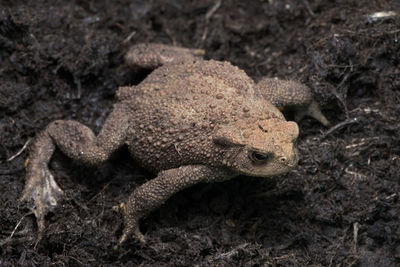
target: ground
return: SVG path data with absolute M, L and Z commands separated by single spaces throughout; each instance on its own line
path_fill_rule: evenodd
M 400 10 L 399 1 L 377 0 L 325 1 L 321 0 L 185 1 L 171 0 L 165 1 L 129 0 L 107 1 L 18 1 L 1 0 L 0 8 L 0 265 L 136 265 L 223 266 L 227 265 L 286 266 L 393 266 L 400 264 L 400 177 L 400 71 L 400 16 L 392 13 L 380 18 L 372 16 L 375 12 Z M 147 73 L 130 71 L 122 59 L 130 45 L 140 42 L 157 42 L 205 49 L 207 58 L 229 61 L 243 69 L 256 80 L 264 76 L 298 80 L 310 86 L 334 128 L 325 128 L 311 118 L 301 121 L 298 145 L 301 156 L 298 168 L 286 175 L 270 179 L 241 177 L 224 183 L 194 186 L 177 194 L 164 205 L 142 221 L 142 229 L 148 241 L 144 246 L 132 238 L 118 252 L 112 249 L 122 230 L 122 217 L 112 209 L 135 188 L 154 176 L 135 164 L 126 149 L 122 150 L 105 165 L 93 168 L 78 165 L 59 152 L 54 155 L 50 168 L 66 194 L 60 206 L 47 216 L 47 228 L 43 240 L 36 245 L 36 228 L 32 214 L 18 201 L 24 185 L 25 165 L 30 140 L 50 122 L 56 119 L 74 119 L 87 125 L 98 132 L 111 108 L 116 89 L 120 86 L 140 83 Z

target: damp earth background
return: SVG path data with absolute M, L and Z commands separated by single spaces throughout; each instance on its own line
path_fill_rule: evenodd
M 176 0 L 158 1 L 14 1 L 0 0 L 0 265 L 32 265 L 45 264 L 68 265 L 153 265 L 207 266 L 211 265 L 358 266 L 395 266 L 400 264 L 400 121 L 400 15 L 376 19 L 369 15 L 382 11 L 400 11 L 399 1 L 368 1 L 364 0 L 336 1 L 309 0 L 301 1 L 180 1 Z M 242 177 L 222 183 L 197 185 L 180 192 L 142 221 L 141 228 L 148 240 L 144 246 L 132 238 L 118 252 L 112 249 L 122 230 L 122 216 L 112 210 L 135 188 L 155 176 L 135 164 L 124 148 L 104 165 L 91 168 L 77 164 L 59 152 L 55 153 L 50 168 L 65 194 L 60 206 L 46 217 L 47 229 L 43 239 L 34 249 L 36 238 L 36 224 L 26 207 L 18 201 L 24 185 L 24 163 L 29 148 L 21 150 L 42 128 L 55 119 L 75 119 L 98 132 L 111 109 L 115 92 L 119 86 L 138 84 L 149 73 L 131 71 L 123 61 L 123 56 L 131 45 L 141 42 L 156 42 L 205 49 L 207 59 L 226 60 L 239 67 L 256 80 L 264 76 L 301 81 L 311 87 L 325 114 L 335 127 L 328 129 L 311 119 L 301 120 L 298 144 L 300 155 L 299 167 L 285 175 L 266 179 Z

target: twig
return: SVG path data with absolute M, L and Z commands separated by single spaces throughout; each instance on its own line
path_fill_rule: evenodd
M 350 73 L 346 73 L 348 74 L 345 74 L 342 80 L 336 88 L 335 87 L 334 94 L 339 101 L 343 106 L 345 113 L 347 119 L 349 117 L 348 112 L 347 106 L 344 99 L 343 100 L 343 96 L 339 94 L 337 90 L 341 88 L 345 82 L 346 82 L 350 75 Z M 347 91 L 346 89 L 346 93 L 347 95 Z
M 241 250 L 247 247 L 249 245 L 246 243 L 239 245 L 231 250 L 227 252 L 219 254 L 220 255 L 215 256 L 215 259 L 218 260 L 229 259 L 233 256 L 238 254 L 239 252 L 239 250 Z
M 29 215 L 33 213 L 31 212 L 29 213 L 28 213 L 22 216 L 21 218 L 16 225 L 8 238 L 9 239 L 10 239 L 14 236 L 15 232 L 21 223 L 24 218 Z
M 103 186 L 103 188 L 90 199 L 84 204 L 87 205 L 90 203 L 107 189 L 109 186 L 116 178 L 113 178 L 113 179 Z
M 136 31 L 132 31 L 122 43 L 126 43 L 130 41 L 132 37 L 136 34 Z
M 310 16 L 315 18 L 316 16 L 314 12 L 312 10 L 310 6 L 308 1 L 306 0 L 304 0 L 303 3 L 306 9 L 310 15 Z
M 390 31 L 384 32 L 378 34 L 372 35 L 370 36 L 374 38 L 379 37 L 384 35 L 393 34 L 400 32 L 400 30 L 394 30 Z
M 215 3 L 211 8 L 206 14 L 205 17 L 205 28 L 202 36 L 201 39 L 203 41 L 207 38 L 208 32 L 209 21 L 215 13 L 220 7 L 222 2 L 223 1 L 219 0 L 215 2 Z
M 209 21 L 210 19 L 219 8 L 221 5 L 222 1 L 220 0 L 218 0 L 210 10 L 206 13 L 205 17 L 206 21 Z
M 14 155 L 7 159 L 8 162 L 11 161 L 17 157 L 24 151 L 31 141 L 33 139 L 29 138 L 21 149 Z
M 326 138 L 328 135 L 342 127 L 349 124 L 357 123 L 359 120 L 359 118 L 355 117 L 356 118 L 351 118 L 346 120 L 342 122 L 337 124 L 329 129 L 323 134 L 322 139 Z
M 24 214 L 21 218 L 17 223 L 10 235 L 10 236 L 5 239 L 0 241 L 0 246 L 1 246 L 10 242 L 19 226 L 24 218 L 32 214 L 32 212 L 27 212 L 29 213 Z
M 357 251 L 358 239 L 359 223 L 357 222 L 356 221 L 353 225 L 353 253 L 356 253 Z

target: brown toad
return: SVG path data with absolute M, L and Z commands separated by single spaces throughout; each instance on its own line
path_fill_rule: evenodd
M 180 48 L 157 44 L 140 44 L 133 47 L 125 58 L 130 67 L 156 69 L 138 85 L 119 88 L 116 102 L 101 131 L 97 136 L 87 127 L 78 122 L 70 120 L 61 120 L 50 123 L 36 138 L 32 146 L 27 167 L 27 179 L 22 199 L 31 202 L 31 207 L 37 219 L 40 235 L 44 229 L 44 215 L 55 206 L 62 193 L 48 168 L 48 164 L 56 147 L 73 159 L 88 164 L 99 164 L 107 160 L 112 153 L 123 145 L 127 145 L 132 156 L 140 165 L 155 173 L 157 177 L 140 186 L 130 196 L 126 204 L 121 205 L 124 216 L 125 226 L 120 244 L 133 233 L 143 242 L 144 238 L 139 230 L 138 221 L 152 210 L 158 207 L 176 192 L 196 183 L 222 181 L 241 175 L 264 177 L 281 174 L 289 171 L 296 166 L 298 159 L 297 152 L 294 144 L 299 132 L 297 124 L 286 120 L 280 111 L 273 104 L 279 107 L 297 107 L 299 116 L 311 115 L 327 126 L 328 122 L 320 112 L 307 87 L 295 82 L 270 79 L 263 79 L 256 84 L 243 71 L 227 62 L 201 60 L 202 50 Z

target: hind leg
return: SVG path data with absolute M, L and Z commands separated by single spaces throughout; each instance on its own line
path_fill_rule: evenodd
M 50 123 L 36 138 L 31 148 L 27 163 L 26 183 L 20 200 L 29 202 L 30 208 L 36 216 L 38 225 L 40 239 L 45 227 L 44 222 L 44 216 L 57 205 L 57 202 L 63 193 L 61 189 L 57 184 L 53 176 L 48 168 L 48 164 L 56 148 L 57 147 L 68 156 L 80 162 L 91 164 L 98 164 L 108 159 L 112 152 L 118 148 L 124 143 L 128 125 L 127 119 L 123 118 L 117 107 L 110 115 L 98 136 L 93 133 L 92 130 L 78 122 L 69 120 L 60 120 Z
M 130 67 L 134 69 L 154 69 L 158 67 L 167 63 L 176 63 L 203 57 L 205 53 L 205 51 L 201 49 L 193 49 L 173 46 L 161 44 L 152 43 L 148 44 L 143 43 L 132 46 L 126 55 L 125 60 Z

